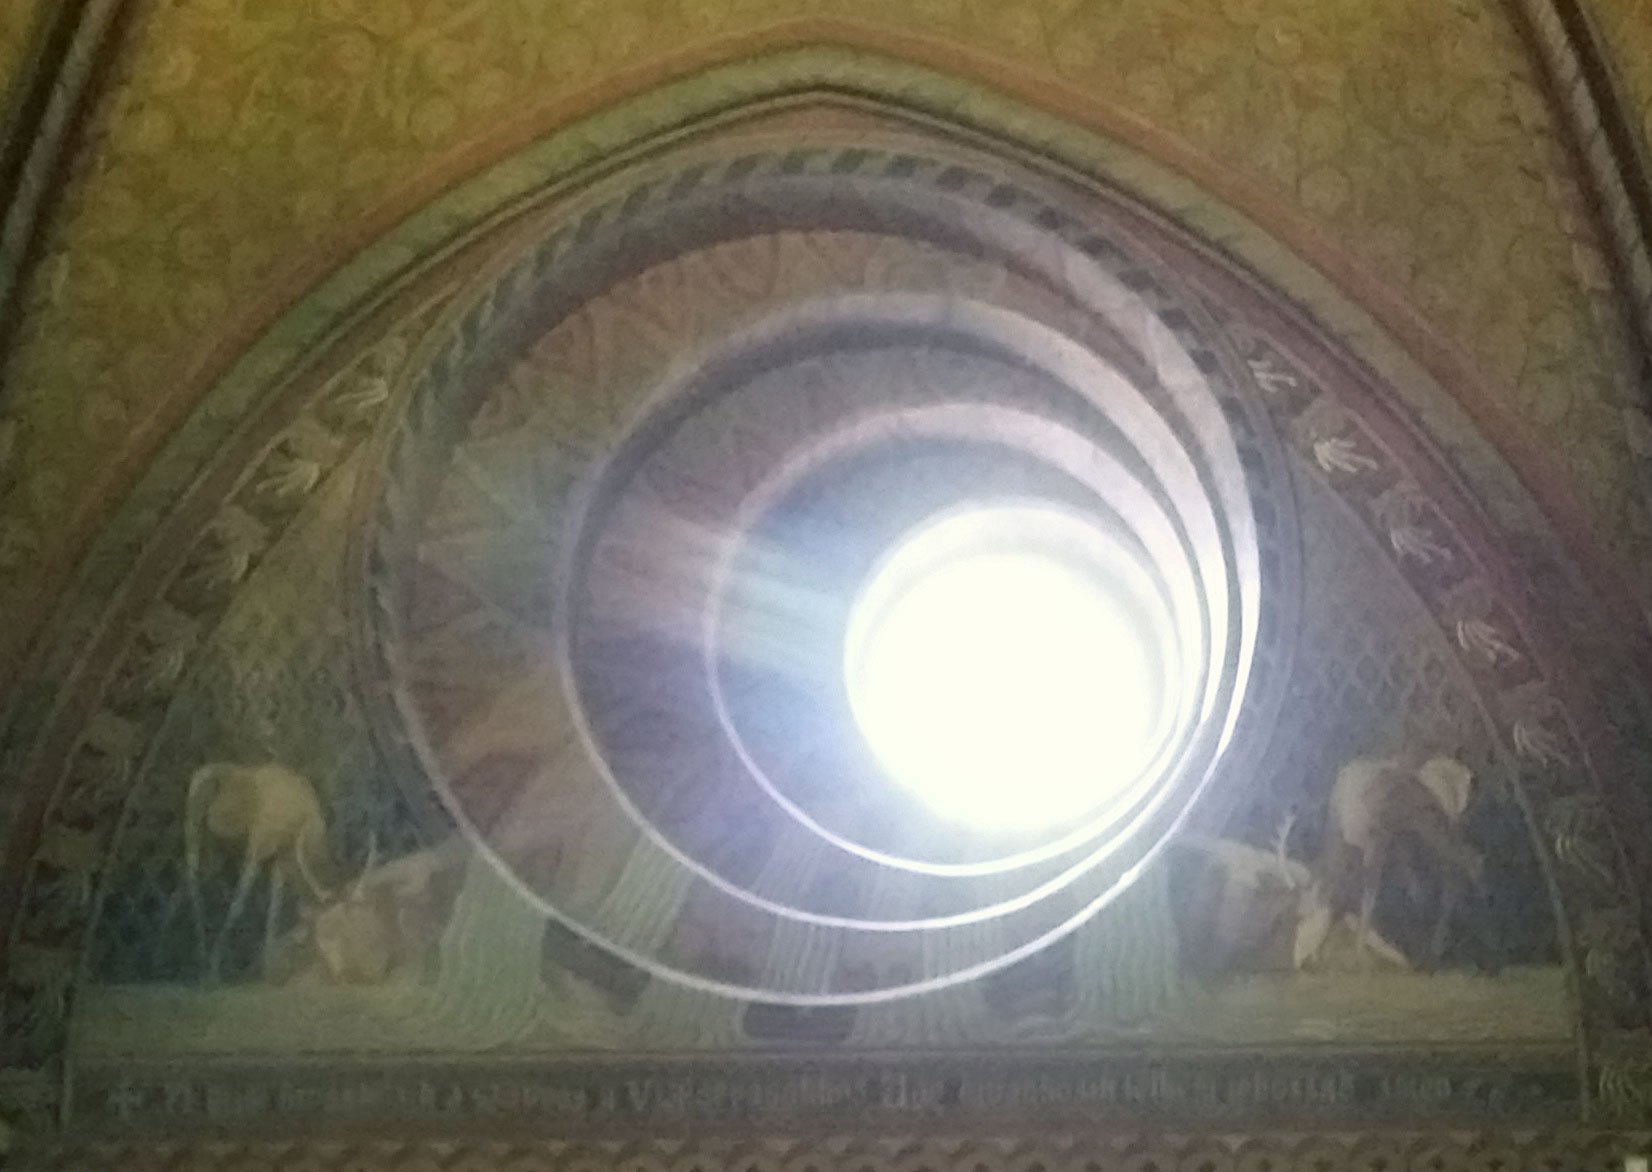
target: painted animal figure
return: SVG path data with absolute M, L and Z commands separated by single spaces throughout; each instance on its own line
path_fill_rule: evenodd
M 326 825 L 319 799 L 311 782 L 294 771 L 274 763 L 257 764 L 212 763 L 201 767 L 191 776 L 187 794 L 184 825 L 186 876 L 194 915 L 202 969 L 209 979 L 216 979 L 229 933 L 244 913 L 258 876 L 267 874 L 270 886 L 265 931 L 266 952 L 272 943 L 285 883 L 318 902 L 327 900 L 333 866 L 327 844 Z M 201 858 L 204 836 L 240 848 L 240 867 L 230 903 L 215 933 L 209 933 L 201 890 Z
M 1283 819 L 1271 851 L 1234 839 L 1193 834 L 1179 838 L 1181 874 L 1179 927 L 1182 953 L 1193 971 L 1211 975 L 1238 972 L 1277 971 L 1321 967 L 1337 963 L 1331 947 L 1333 928 L 1343 927 L 1336 940 L 1352 939 L 1358 932 L 1353 916 L 1335 917 L 1308 864 L 1289 855 L 1287 847 L 1296 816 Z M 1385 968 L 1404 970 L 1410 966 L 1402 953 L 1374 930 L 1367 932 L 1366 946 Z
M 1272 852 L 1235 839 L 1193 834 L 1180 837 L 1182 889 L 1179 899 L 1182 954 L 1195 971 L 1211 974 L 1290 967 L 1290 942 L 1312 882 L 1308 866 L 1287 856 L 1286 845 L 1293 819 L 1283 823 Z
M 376 849 L 370 847 L 368 859 L 358 877 L 329 898 L 301 908 L 299 922 L 270 961 L 267 975 L 277 983 L 315 985 L 378 984 L 397 973 L 431 966 L 435 962 L 442 932 L 458 892 L 468 851 L 457 834 L 441 844 L 378 864 Z
M 1463 834 L 1461 821 L 1471 795 L 1473 774 L 1460 760 L 1438 755 L 1416 766 L 1398 758 L 1356 758 L 1342 767 L 1332 788 L 1324 849 L 1314 868 L 1315 883 L 1323 898 L 1325 930 L 1344 915 L 1357 911 L 1356 953 L 1364 960 L 1373 937 L 1372 922 L 1379 891 L 1391 875 L 1398 875 L 1417 901 L 1424 897 L 1424 875 L 1432 871 L 1437 880 L 1437 912 L 1424 960 L 1433 965 L 1443 956 L 1452 919 L 1466 892 L 1482 883 L 1484 859 Z M 1311 931 L 1302 946 L 1316 948 Z

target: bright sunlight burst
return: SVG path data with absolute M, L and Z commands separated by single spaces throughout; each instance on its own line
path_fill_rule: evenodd
M 1106 539 L 1071 513 L 1043 506 L 1005 506 L 949 515 L 908 538 L 873 575 L 851 615 L 845 651 L 846 682 L 853 714 L 878 760 L 896 781 L 916 792 L 938 815 L 982 827 L 1017 830 L 1051 825 L 1080 816 L 1132 781 L 1145 763 L 1158 713 L 1157 673 L 1150 639 L 1084 549 Z

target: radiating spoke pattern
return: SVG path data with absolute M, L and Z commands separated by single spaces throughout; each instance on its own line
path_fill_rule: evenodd
M 601 948 L 661 978 L 753 1000 L 808 1005 L 871 1002 L 976 978 L 1047 947 L 1116 898 L 1202 793 L 1267 725 L 1269 673 L 1252 673 L 1273 634 L 1261 616 L 1295 517 L 1257 444 L 1267 429 L 1244 363 L 1230 359 L 1207 312 L 1093 199 L 1039 195 L 1035 176 L 979 172 L 950 158 L 822 145 L 818 151 L 726 160 L 685 145 L 645 184 L 550 223 L 540 246 L 481 280 L 414 364 L 386 450 L 368 557 L 370 667 L 386 681 L 382 721 L 414 784 L 431 789 L 525 899 Z

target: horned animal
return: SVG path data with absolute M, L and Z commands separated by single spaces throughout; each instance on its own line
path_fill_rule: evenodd
M 1210 974 L 1238 971 L 1279 971 L 1322 966 L 1328 962 L 1327 944 L 1340 924 L 1349 940 L 1359 935 L 1353 915 L 1338 915 L 1326 901 L 1309 864 L 1289 855 L 1287 847 L 1296 819 L 1294 812 L 1281 820 L 1271 851 L 1234 839 L 1191 834 L 1177 840 L 1184 856 L 1181 927 L 1182 952 L 1193 970 Z M 1405 956 L 1373 929 L 1366 934 L 1368 949 L 1390 969 L 1409 968 Z
M 1324 850 L 1315 865 L 1315 883 L 1325 903 L 1330 923 L 1357 909 L 1356 953 L 1367 959 L 1377 897 L 1391 867 L 1396 867 L 1416 899 L 1422 897 L 1422 869 L 1432 867 L 1439 880 L 1438 907 L 1426 954 L 1427 963 L 1438 963 L 1444 951 L 1451 920 L 1465 893 L 1482 882 L 1484 858 L 1464 837 L 1460 823 L 1471 793 L 1472 771 L 1454 758 L 1436 755 L 1417 766 L 1398 758 L 1355 758 L 1340 769 L 1332 788 Z
M 271 962 L 268 976 L 280 983 L 315 984 L 377 984 L 396 972 L 434 959 L 442 928 L 457 893 L 468 852 L 457 834 L 442 843 L 378 864 L 376 847 L 370 845 L 367 860 L 358 877 L 328 899 L 301 909 L 299 922 Z
M 319 799 L 311 782 L 294 771 L 274 763 L 257 764 L 213 763 L 198 768 L 189 780 L 184 822 L 186 875 L 196 926 L 201 962 L 206 976 L 216 979 L 229 932 L 243 914 L 259 873 L 268 873 L 270 886 L 265 935 L 266 952 L 273 941 L 283 885 L 289 881 L 320 903 L 328 899 L 332 865 L 326 839 L 326 825 Z M 203 834 L 240 847 L 241 861 L 237 880 L 226 914 L 210 944 L 201 890 L 200 867 Z

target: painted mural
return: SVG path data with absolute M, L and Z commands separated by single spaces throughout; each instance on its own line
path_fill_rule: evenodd
M 793 1006 L 732 999 L 673 986 L 550 919 L 453 823 L 410 800 L 370 736 L 348 657 L 348 514 L 359 467 L 353 460 L 315 487 L 304 514 L 250 576 L 178 701 L 138 788 L 98 926 L 91 987 L 79 1007 L 75 1047 L 84 1055 L 267 1053 L 742 1051 L 1041 1044 L 1148 1044 L 1176 1047 L 1386 1043 L 1566 1043 L 1573 1025 L 1546 883 L 1509 781 L 1518 767 L 1502 751 L 1453 644 L 1309 459 L 1295 465 L 1305 553 L 1300 646 L 1275 737 L 1133 885 L 1078 931 L 1005 970 L 938 993 L 858 1006 Z M 518 596 L 484 599 L 450 581 L 432 600 L 424 686 L 439 700 L 459 769 L 504 825 L 546 826 L 517 855 L 548 871 L 580 865 L 591 902 L 664 897 L 635 867 L 634 838 L 567 804 L 537 809 L 518 783 L 523 774 L 580 747 L 553 713 L 533 652 L 547 637 L 529 597 L 540 586 L 533 558 L 520 563 L 522 529 L 492 521 L 444 527 L 442 546 L 502 558 Z M 689 898 L 662 911 L 674 922 L 668 947 L 734 976 L 775 948 L 716 905 Z M 490 643 L 523 666 L 514 680 L 464 658 L 456 632 L 488 625 Z M 904 964 L 898 949 L 846 957 L 845 972 Z M 471 462 L 467 483 L 499 491 L 512 477 Z M 474 433 L 477 453 L 498 443 L 500 416 L 487 416 Z M 1477 636 L 1493 656 L 1510 652 L 1490 631 Z
M 1054 182 L 1030 165 L 860 107 L 801 103 L 639 162 L 637 173 L 524 211 L 506 249 L 481 248 L 366 324 L 272 410 L 272 425 L 207 492 L 115 665 L 108 704 L 88 726 L 37 870 L 29 992 L 17 1019 L 48 1080 L 62 1028 L 66 1116 L 96 1128 L 401 1120 L 433 1109 L 619 1127 L 647 1118 L 744 1123 L 763 1111 L 891 1111 L 890 1119 L 1229 1113 L 1276 1095 L 1281 1113 L 1567 1114 L 1590 1094 L 1633 1108 L 1643 1091 L 1628 1060 L 1587 1087 L 1578 1073 L 1584 1045 L 1631 1034 L 1645 981 L 1597 779 L 1612 743 L 1580 722 L 1569 683 L 1500 579 L 1483 522 L 1332 344 L 1115 195 Z M 1087 516 L 1112 537 L 1188 687 L 1177 762 L 1091 839 L 945 824 L 886 783 L 845 711 L 840 680 L 849 598 L 903 533 L 972 500 L 1035 498 Z M 95 882 L 72 867 L 95 801 L 119 828 Z M 80 906 L 96 909 L 79 982 L 58 961 Z
M 1652 450 L 1620 285 L 1639 288 L 1634 107 L 1650 89 L 1630 0 L 1496 6 L 1267 0 L 1106 4 L 821 0 L 787 17 L 760 0 L 575 3 L 545 14 L 449 0 L 260 8 L 258 4 L 89 5 L 46 50 L 60 76 L 19 180 L 25 286 L 0 421 L 0 658 L 0 820 L 10 916 L 0 992 L 0 1164 L 94 1167 L 619 1167 L 628 1172 L 1044 1172 L 1048 1169 L 1606 1168 L 1649 1145 L 1575 1130 L 1652 1121 L 1652 963 L 1644 834 L 1652 739 L 1639 638 L 1652 536 L 1638 479 Z M 1155 768 L 1054 830 L 951 823 L 893 782 L 855 726 L 845 664 L 853 601 L 902 539 L 968 507 L 1037 502 L 1099 533 L 1169 696 Z M 28 0 L 0 20 L 0 97 L 38 12 Z

